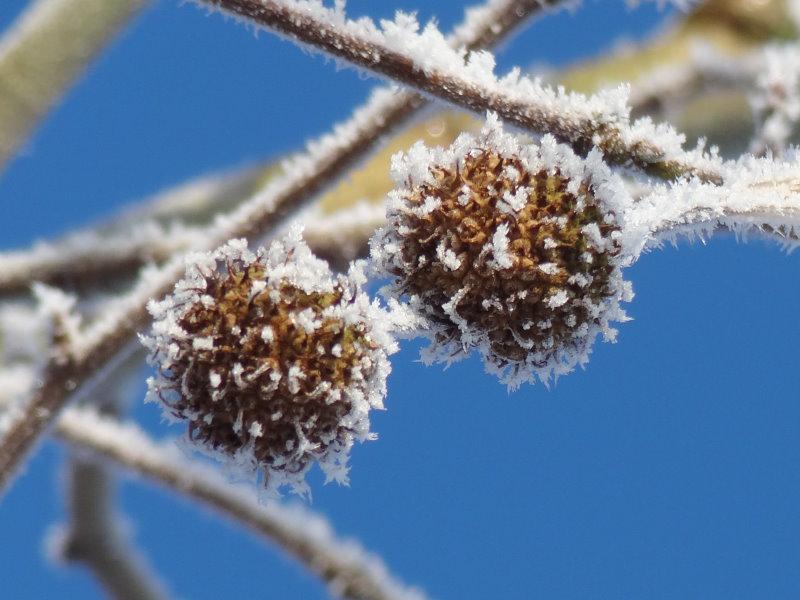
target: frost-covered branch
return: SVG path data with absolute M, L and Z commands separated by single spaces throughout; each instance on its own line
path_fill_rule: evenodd
M 31 248 L 0 253 L 0 294 L 26 293 L 32 281 L 38 281 L 50 284 L 83 287 L 105 283 L 110 279 L 116 282 L 133 276 L 138 268 L 147 262 L 164 260 L 177 251 L 189 248 L 196 236 L 203 234 L 200 224 L 209 220 L 210 215 L 232 206 L 255 193 L 267 169 L 266 164 L 226 173 L 201 176 L 137 202 L 110 222 L 82 229 L 52 242 L 37 242 Z
M 179 494 L 187 496 L 252 530 L 297 559 L 311 571 L 325 580 L 334 594 L 355 600 L 422 600 L 425 595 L 421 591 L 407 587 L 393 578 L 381 560 L 363 549 L 357 542 L 337 539 L 326 520 L 300 506 L 288 507 L 275 503 L 261 504 L 252 489 L 233 485 L 212 468 L 186 460 L 173 443 L 161 444 L 154 442 L 134 424 L 124 425 L 85 409 L 66 410 L 57 425 L 57 434 L 69 443 L 86 449 L 115 465 Z
M 605 91 L 589 97 L 545 86 L 538 80 L 521 76 L 518 69 L 499 79 L 494 72 L 494 56 L 487 52 L 468 52 L 464 49 L 454 49 L 434 25 L 430 23 L 420 32 L 415 16 L 399 13 L 393 21 L 384 20 L 378 27 L 371 19 L 348 20 L 340 6 L 328 8 L 317 0 L 206 0 L 209 4 L 349 63 L 449 103 L 481 113 L 491 109 L 508 122 L 540 134 L 548 133 L 584 155 L 593 147 L 599 147 L 609 162 L 638 168 L 652 175 L 669 180 L 683 176 L 694 176 L 713 183 L 722 183 L 718 158 L 698 148 L 692 151 L 683 149 L 684 137 L 667 124 L 656 125 L 647 118 L 631 122 L 626 87 Z
M 133 227 L 124 234 L 104 235 L 91 230 L 72 234 L 66 238 L 53 243 L 39 242 L 29 250 L 0 253 L 0 294 L 25 293 L 33 280 L 50 284 L 84 287 L 118 280 L 121 274 L 133 274 L 140 265 L 153 261 L 161 262 L 176 252 L 190 247 L 201 229 L 186 227 L 176 223 L 167 227 L 151 221 Z
M 314 211 L 304 219 L 305 226 L 303 237 L 316 255 L 328 261 L 333 268 L 344 271 L 350 261 L 366 255 L 368 248 L 368 240 L 377 228 L 385 224 L 386 220 L 384 203 L 379 203 L 363 201 L 331 214 L 320 214 Z
M 413 113 L 419 105 L 388 90 L 378 90 L 364 108 L 358 109 L 346 124 L 336 126 L 332 132 L 308 144 L 307 151 L 285 162 L 283 175 L 277 178 L 252 198 L 228 215 L 220 215 L 204 233 L 202 243 L 196 250 L 210 250 L 233 238 L 257 239 L 274 231 L 290 215 L 298 210 L 374 147 L 377 138 Z M 0 493 L 6 487 L 17 467 L 66 403 L 75 390 L 100 373 L 107 362 L 120 353 L 134 334 L 147 324 L 148 316 L 145 306 L 150 299 L 164 297 L 185 272 L 182 257 L 175 257 L 159 268 L 148 270 L 129 294 L 108 305 L 103 315 L 77 339 L 68 351 L 56 357 L 42 370 L 41 382 L 23 411 L 10 423 L 6 434 L 0 437 Z M 533 12 L 533 8 L 515 13 L 522 19 Z M 508 2 L 507 6 L 516 8 L 517 2 Z M 481 30 L 475 30 L 475 34 L 485 35 Z
M 0 169 L 14 154 L 36 124 L 60 98 L 93 58 L 100 52 L 126 22 L 146 4 L 146 0 L 35 0 L 23 13 L 0 40 L 0 158 Z
M 800 170 L 795 156 L 789 156 L 784 163 L 761 158 L 747 157 L 726 166 L 726 184 L 723 188 L 695 181 L 685 181 L 669 186 L 658 186 L 638 201 L 629 221 L 631 229 L 640 229 L 640 237 L 645 248 L 659 245 L 664 240 L 673 241 L 679 236 L 705 236 L 720 228 L 728 229 L 738 234 L 759 233 L 776 239 L 787 248 L 794 248 L 800 245 Z
M 106 234 L 91 230 L 76 233 L 54 243 L 39 242 L 29 250 L 0 253 L 0 294 L 26 293 L 33 280 L 50 284 L 82 287 L 106 285 L 109 281 L 122 281 L 132 278 L 140 267 L 149 262 L 162 262 L 174 254 L 199 245 L 205 232 L 203 227 L 188 227 L 177 224 L 167 226 L 151 221 L 132 227 L 125 236 L 118 232 Z M 316 254 L 342 270 L 350 260 L 361 254 L 372 231 L 384 222 L 384 210 L 382 204 L 362 202 L 352 207 L 328 214 L 313 209 L 309 214 L 298 218 L 305 226 L 304 237 Z

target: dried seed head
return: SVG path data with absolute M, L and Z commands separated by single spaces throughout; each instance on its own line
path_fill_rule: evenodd
M 395 350 L 395 343 L 386 330 L 384 314 L 360 288 L 365 279 L 358 264 L 345 276 L 332 277 L 325 263 L 315 258 L 300 237 L 300 229 L 293 229 L 287 239 L 273 243 L 267 251 L 249 252 L 244 240 L 232 240 L 211 254 L 191 257 L 185 279 L 177 284 L 173 295 L 148 307 L 156 320 L 150 337 L 144 338 L 159 376 L 149 381 L 150 397 L 163 402 L 167 415 L 189 421 L 188 438 L 206 450 L 251 472 L 260 470 L 270 492 L 287 483 L 300 494 L 308 491 L 303 478 L 313 462 L 318 462 L 330 480 L 347 481 L 346 461 L 353 442 L 370 439 L 368 410 L 382 407 L 390 368 L 387 356 Z
M 583 362 L 598 332 L 612 340 L 615 333 L 608 322 L 626 319 L 618 303 L 633 296 L 619 269 L 626 260 L 618 217 L 627 198 L 620 181 L 606 168 L 597 152 L 582 160 L 547 136 L 537 146 L 505 133 L 492 114 L 478 138 L 464 134 L 449 149 L 428 149 L 420 144 L 393 159 L 393 175 L 399 187 L 390 194 L 388 225 L 372 239 L 372 254 L 380 271 L 391 278 L 390 293 L 406 298 L 427 327 L 432 341 L 425 358 L 450 362 L 478 348 L 488 368 L 512 388 L 537 376 L 545 382 Z

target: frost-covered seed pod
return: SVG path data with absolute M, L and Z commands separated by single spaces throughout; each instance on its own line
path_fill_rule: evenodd
M 261 472 L 268 490 L 275 491 L 285 483 L 301 494 L 307 490 L 303 477 L 312 464 L 318 461 L 329 479 L 347 481 L 347 458 L 353 442 L 371 439 L 368 413 L 371 408 L 382 408 L 390 368 L 387 356 L 395 350 L 395 343 L 387 330 L 384 312 L 360 289 L 365 279 L 358 264 L 345 276 L 333 277 L 326 264 L 313 256 L 295 227 L 287 237 L 254 255 L 243 240 L 232 240 L 213 253 L 191 257 L 185 278 L 177 284 L 173 295 L 148 306 L 155 320 L 150 337 L 143 338 L 159 375 L 149 380 L 150 398 L 162 402 L 169 417 L 188 421 L 188 438 L 208 452 L 250 472 Z
M 512 388 L 537 376 L 546 381 L 583 363 L 598 332 L 612 340 L 615 332 L 608 323 L 626 319 L 618 303 L 632 298 L 630 287 L 623 279 L 619 268 L 628 261 L 619 219 L 629 202 L 621 180 L 610 172 L 596 151 L 584 160 L 548 136 L 535 145 L 505 132 L 492 114 L 478 137 L 463 133 L 449 148 L 426 148 L 419 142 L 407 154 L 394 156 L 392 170 L 397 187 L 390 195 L 387 226 L 371 240 L 371 253 L 379 271 L 390 278 L 389 294 L 406 299 L 426 326 L 432 341 L 424 356 L 430 360 L 453 361 L 478 348 L 487 366 Z

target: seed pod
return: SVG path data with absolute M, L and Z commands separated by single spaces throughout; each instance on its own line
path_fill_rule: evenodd
M 360 288 L 365 279 L 357 264 L 348 275 L 333 278 L 325 262 L 315 259 L 295 228 L 286 239 L 272 243 L 268 251 L 250 252 L 244 240 L 232 240 L 211 254 L 194 256 L 187 267 L 186 278 L 177 284 L 173 295 L 148 307 L 155 319 L 151 335 L 144 340 L 159 375 L 149 380 L 150 397 L 163 403 L 167 415 L 188 422 L 188 438 L 203 449 L 250 472 L 261 472 L 267 489 L 273 492 L 286 483 L 299 493 L 307 492 L 304 476 L 314 461 L 319 463 L 329 479 L 347 482 L 347 458 L 354 441 L 371 439 L 368 413 L 371 408 L 382 408 L 390 368 L 387 356 L 395 350 L 395 343 L 385 328 L 385 315 Z
M 405 299 L 427 328 L 431 343 L 423 358 L 451 363 L 477 348 L 487 367 L 512 388 L 537 376 L 546 382 L 584 362 L 598 332 L 613 340 L 615 332 L 608 323 L 626 319 L 618 303 L 633 297 L 629 285 L 623 281 L 620 268 L 627 261 L 619 217 L 628 199 L 620 180 L 611 174 L 596 151 L 583 160 L 548 135 L 537 145 L 505 133 L 492 114 L 478 137 L 463 134 L 448 149 L 429 149 L 418 143 L 406 154 L 393 157 L 393 176 L 398 187 L 389 196 L 388 225 L 371 240 L 371 253 L 380 273 L 391 278 L 389 294 Z

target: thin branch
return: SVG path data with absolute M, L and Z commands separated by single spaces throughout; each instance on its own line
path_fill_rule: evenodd
M 368 19 L 348 20 L 341 10 L 327 8 L 315 0 L 203 0 L 209 4 L 363 69 L 454 105 L 478 112 L 494 111 L 506 121 L 539 134 L 548 133 L 569 144 L 581 155 L 595 146 L 601 148 L 607 161 L 619 165 L 636 167 L 651 175 L 670 180 L 685 176 L 695 176 L 707 182 L 721 183 L 720 160 L 699 150 L 689 152 L 683 149 L 684 138 L 668 125 L 655 125 L 645 118 L 631 124 L 625 88 L 589 97 L 547 87 L 537 80 L 521 77 L 518 70 L 499 80 L 494 73 L 494 58 L 488 53 L 467 54 L 452 48 L 434 26 L 428 26 L 420 34 L 415 18 L 401 14 L 393 21 L 383 21 L 380 28 Z
M 0 169 L 13 156 L 35 126 L 58 101 L 91 61 L 126 23 L 146 4 L 146 0 L 36 0 L 26 9 L 0 41 L 0 159 Z
M 112 221 L 75 232 L 53 242 L 38 242 L 29 249 L 0 253 L 0 295 L 27 293 L 33 281 L 81 289 L 131 278 L 142 265 L 152 261 L 161 262 L 178 251 L 187 249 L 204 231 L 199 224 L 211 220 L 211 215 L 226 208 L 230 209 L 252 195 L 259 188 L 267 170 L 266 164 L 229 173 L 207 175 L 189 181 L 136 203 L 135 208 L 125 210 Z M 194 227 L 182 223 L 199 223 Z
M 384 203 L 362 201 L 350 207 L 328 214 L 312 213 L 304 218 L 305 227 L 303 237 L 317 256 L 328 261 L 334 269 L 344 271 L 352 260 L 366 256 L 369 239 L 377 228 L 385 224 L 386 220 Z
M 425 596 L 418 590 L 406 587 L 391 576 L 381 560 L 363 550 L 357 543 L 336 538 L 325 520 L 301 507 L 284 507 L 274 503 L 262 506 L 251 488 L 233 485 L 212 468 L 186 460 L 173 444 L 159 444 L 154 442 L 134 424 L 121 425 L 118 421 L 101 417 L 94 411 L 73 408 L 65 411 L 57 423 L 56 432 L 66 442 L 85 449 L 117 466 L 178 494 L 187 496 L 259 534 L 295 558 L 325 581 L 336 595 L 355 600 L 421 600 Z
M 695 45 L 688 60 L 678 65 L 671 65 L 655 69 L 633 85 L 629 99 L 632 115 L 661 114 L 681 107 L 698 96 L 711 91 L 730 90 L 749 90 L 753 85 L 757 73 L 763 66 L 763 51 L 755 51 L 740 57 L 729 57 L 720 55 L 712 46 L 705 45 Z
M 789 250 L 800 246 L 800 171 L 794 161 L 780 162 L 750 157 L 736 162 L 725 169 L 726 185 L 722 187 L 705 184 L 698 181 L 683 181 L 670 186 L 657 186 L 638 201 L 628 220 L 628 226 L 635 237 L 641 240 L 644 248 L 656 247 L 665 241 L 675 241 L 679 236 L 704 237 L 719 229 L 726 229 L 744 237 L 751 233 L 762 234 L 776 240 Z
M 150 262 L 162 262 L 178 252 L 199 246 L 206 232 L 205 227 L 187 227 L 176 224 L 165 227 L 151 220 L 134 227 L 124 235 L 119 233 L 104 235 L 93 230 L 81 231 L 55 243 L 39 243 L 30 250 L 0 254 L 0 295 L 18 294 L 29 290 L 32 281 L 81 289 L 102 286 L 131 279 L 139 268 Z M 307 224 L 304 235 L 312 250 L 337 268 L 344 268 L 349 261 L 361 255 L 362 239 L 378 226 L 383 222 L 383 204 L 370 203 L 369 207 L 363 202 L 355 206 L 328 215 L 315 212 L 299 219 Z M 356 242 L 350 241 L 354 234 Z
M 377 142 L 377 138 L 411 115 L 421 105 L 408 96 L 395 94 L 388 90 L 378 90 L 363 108 L 357 110 L 346 124 L 335 127 L 333 132 L 309 144 L 306 153 L 296 156 L 284 165 L 284 174 L 229 215 L 218 217 L 203 237 L 203 246 L 196 249 L 213 249 L 234 236 L 254 239 L 267 235 L 281 225 L 284 219 L 308 203 L 312 198 L 363 157 Z M 121 351 L 132 336 L 149 322 L 145 304 L 152 298 L 159 298 L 170 292 L 177 280 L 183 275 L 184 265 L 181 257 L 173 257 L 161 268 L 151 270 L 142 277 L 131 293 L 109 305 L 103 314 L 69 352 L 50 361 L 43 373 L 41 383 L 21 414 L 17 415 L 6 434 L 0 440 L 0 494 L 7 487 L 17 468 L 75 391 L 99 373 L 107 362 Z M 509 9 L 528 6 L 528 10 L 514 10 L 521 20 L 542 8 L 538 2 L 505 0 Z M 475 34 L 485 37 L 485 31 L 476 30 Z M 492 23 L 485 23 L 485 28 L 492 28 Z M 496 0 L 491 0 L 492 5 L 499 5 Z
M 82 563 L 96 578 L 110 597 L 119 600 L 163 600 L 169 597 L 164 587 L 143 557 L 128 538 L 124 522 L 114 509 L 116 498 L 116 476 L 108 466 L 94 457 L 87 457 L 85 452 L 73 452 L 68 462 L 67 490 L 69 501 L 69 525 L 60 531 L 58 551 L 61 559 L 71 562 Z M 131 384 L 135 382 L 144 358 L 140 352 L 134 354 L 117 368 L 93 393 L 93 397 L 98 398 L 97 408 L 107 419 L 118 418 L 135 389 Z
M 122 276 L 134 274 L 138 268 L 151 261 L 160 262 L 172 256 L 175 252 L 189 248 L 202 228 L 188 228 L 178 224 L 166 226 L 151 221 L 135 226 L 125 234 L 102 235 L 90 230 L 75 233 L 53 243 L 37 243 L 29 250 L 0 253 L 0 294 L 7 295 L 27 293 L 32 281 L 74 289 L 79 289 L 119 281 Z
M 116 487 L 107 467 L 96 460 L 83 458 L 79 454 L 69 460 L 69 485 L 71 521 L 68 532 L 59 551 L 65 560 L 83 563 L 102 585 L 109 597 L 119 600 L 161 600 L 169 597 L 154 578 L 144 561 L 131 546 L 119 524 L 120 520 L 112 509 Z

